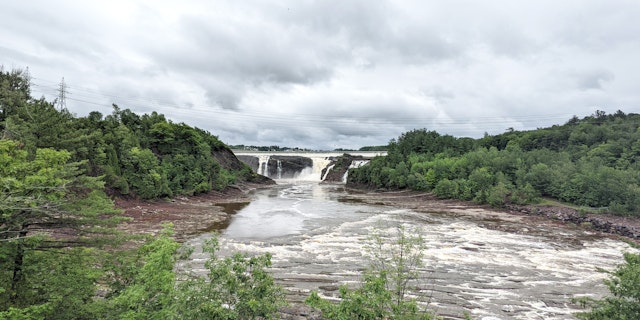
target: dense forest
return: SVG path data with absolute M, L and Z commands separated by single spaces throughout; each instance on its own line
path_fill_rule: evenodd
M 181 123 L 173 123 L 160 114 L 154 112 L 140 116 L 127 109 L 121 109 L 114 104 L 112 114 L 105 116 L 98 112 L 91 112 L 87 117 L 76 117 L 65 109 L 56 109 L 55 103 L 31 97 L 29 79 L 20 71 L 2 72 L 0 127 L 2 138 L 20 141 L 22 149 L 27 150 L 29 158 L 34 158 L 37 148 L 50 148 L 70 151 L 70 161 L 82 162 L 82 168 L 91 176 L 104 176 L 108 190 L 119 195 L 129 195 L 148 199 L 176 195 L 202 193 L 215 189 L 220 190 L 237 181 L 251 180 L 257 178 L 249 167 L 237 162 L 224 161 L 231 155 L 230 149 L 213 135 L 203 130 Z
M 434 192 L 438 197 L 466 200 L 497 206 L 538 202 L 545 197 L 580 206 L 621 214 L 637 214 L 640 210 L 640 172 L 639 168 L 640 152 L 640 114 L 626 114 L 621 111 L 609 115 L 597 110 L 595 114 L 581 118 L 573 117 L 564 124 L 530 131 L 510 131 L 494 136 L 486 135 L 481 139 L 459 138 L 422 129 L 411 131 L 390 142 L 388 156 L 375 158 L 369 165 L 352 171 L 349 175 L 349 183 L 375 188 L 408 189 Z

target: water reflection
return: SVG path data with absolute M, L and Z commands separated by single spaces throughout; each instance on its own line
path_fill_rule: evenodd
M 244 208 L 250 204 L 250 202 L 233 202 L 229 203 L 222 203 L 215 205 L 222 208 L 222 211 L 230 215 L 233 215 Z
M 212 223 L 212 224 L 200 229 L 201 232 L 211 232 L 216 231 L 223 230 L 229 227 L 233 219 L 233 215 L 234 215 L 238 212 L 244 208 L 249 205 L 250 202 L 237 202 L 233 203 L 224 203 L 216 204 L 216 206 L 221 207 L 223 212 L 224 212 L 230 216 L 226 219 Z

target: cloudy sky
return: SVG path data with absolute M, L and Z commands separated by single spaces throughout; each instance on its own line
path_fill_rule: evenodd
M 198 1 L 193 0 L 26 1 L 3 1 L 0 5 L 0 65 L 7 69 L 28 67 L 33 80 L 33 94 L 53 100 L 62 77 L 67 85 L 67 108 L 81 117 L 95 110 L 109 115 L 112 102 L 141 114 L 157 110 L 173 120 L 206 129 L 229 144 L 272 145 L 318 149 L 351 148 L 382 144 L 413 128 L 423 128 L 457 136 L 479 137 L 503 132 L 508 128 L 524 130 L 564 123 L 573 115 L 584 117 L 598 110 L 640 113 L 640 3 L 636 0 L 538 0 L 360 1 L 260 0 Z

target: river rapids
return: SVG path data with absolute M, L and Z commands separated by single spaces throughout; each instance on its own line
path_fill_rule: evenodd
M 466 311 L 475 319 L 574 319 L 574 313 L 582 310 L 571 299 L 584 296 L 601 297 L 609 292 L 603 282 L 607 275 L 597 269 L 612 270 L 623 261 L 622 252 L 638 252 L 624 242 L 597 234 L 584 228 L 558 226 L 550 223 L 527 225 L 513 219 L 490 216 L 416 212 L 412 210 L 352 201 L 343 185 L 330 185 L 316 182 L 280 181 L 276 187 L 253 191 L 251 202 L 236 210 L 228 224 L 218 227 L 222 255 L 238 251 L 254 254 L 272 253 L 272 272 L 278 283 L 286 288 L 290 302 L 301 302 L 313 289 L 328 298 L 338 298 L 337 287 L 344 284 L 355 286 L 362 278 L 362 272 L 369 264 L 366 247 L 374 230 L 382 235 L 395 233 L 399 225 L 420 232 L 425 241 L 425 249 L 416 298 L 427 308 L 448 319 L 462 319 Z M 181 266 L 195 272 L 204 272 L 205 255 L 198 253 L 202 243 L 213 234 L 205 233 L 187 241 L 195 250 L 188 264 Z

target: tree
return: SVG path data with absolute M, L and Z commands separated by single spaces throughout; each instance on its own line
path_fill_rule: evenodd
M 180 245 L 171 238 L 172 232 L 171 228 L 167 228 L 155 239 L 148 242 L 139 249 L 140 258 L 142 265 L 137 268 L 129 284 L 116 296 L 111 301 L 112 305 L 104 318 L 133 319 L 176 319 L 176 310 L 172 307 L 174 303 L 176 277 L 173 269 L 176 261 L 176 251 Z
M 387 288 L 392 294 L 394 302 L 396 308 L 400 308 L 403 302 L 405 302 L 407 293 L 412 289 L 411 283 L 420 278 L 420 268 L 424 267 L 423 257 L 424 257 L 423 251 L 426 249 L 423 238 L 417 229 L 409 231 L 403 226 L 399 226 L 395 228 L 395 234 L 390 236 L 385 234 L 379 229 L 373 231 L 370 237 L 370 244 L 366 247 L 371 259 L 371 269 L 378 274 L 383 275 L 389 278 Z
M 613 319 L 622 319 L 627 320 L 636 319 L 640 319 L 640 255 L 637 254 L 625 253 L 624 256 L 625 263 L 612 272 L 609 280 L 605 281 L 612 295 L 599 300 L 585 299 L 578 300 L 585 306 L 592 307 L 591 311 L 576 315 L 581 319 L 590 320 Z
M 15 70 L 8 72 L 4 71 L 4 67 L 0 66 L 0 124 L 10 115 L 16 112 L 16 110 L 24 105 L 27 101 L 31 99 L 30 92 L 30 79 L 27 72 L 22 70 Z M 0 129 L 5 129 L 1 125 Z
M 148 149 L 142 149 L 135 147 L 130 149 L 122 161 L 124 165 L 123 175 L 124 175 L 135 194 L 143 198 L 148 199 L 171 195 L 165 173 L 155 155 Z
M 99 178 L 85 176 L 79 168 L 82 164 L 77 162 L 69 162 L 70 152 L 50 149 L 37 149 L 32 160 L 28 159 L 27 153 L 19 142 L 8 140 L 0 140 L 0 243 L 1 247 L 0 274 L 0 310 L 6 310 L 10 307 L 32 304 L 30 293 L 41 285 L 30 278 L 46 267 L 41 259 L 37 259 L 36 252 L 61 250 L 73 247 L 99 245 L 113 239 L 113 228 L 120 220 L 112 202 L 102 191 L 104 184 Z
M 0 319 L 93 319 L 102 317 L 102 313 L 96 304 L 97 284 L 103 275 L 103 271 L 95 265 L 100 265 L 102 256 L 94 249 L 77 247 L 79 248 L 67 248 L 39 250 L 29 250 L 25 252 L 23 272 L 24 280 L 18 288 L 18 299 L 11 303 L 3 299 L 0 308 Z
M 474 170 L 469 176 L 468 180 L 473 186 L 473 190 L 475 194 L 474 202 L 482 203 L 486 203 L 489 190 L 493 185 L 495 178 L 493 174 L 489 170 L 487 167 L 481 167 Z
M 215 255 L 219 249 L 217 238 L 207 240 L 202 250 L 210 255 L 205 265 L 209 273 L 205 276 L 175 273 L 175 264 L 180 257 L 179 244 L 171 238 L 173 231 L 169 225 L 160 235 L 149 241 L 139 249 L 139 258 L 127 264 L 135 264 L 135 268 L 125 268 L 133 271 L 127 284 L 109 302 L 102 317 L 109 319 L 212 319 L 228 320 L 237 319 L 271 319 L 284 303 L 284 294 L 282 288 L 275 284 L 273 277 L 266 270 L 271 264 L 271 256 L 267 254 L 261 256 L 251 257 L 238 253 L 230 257 L 222 258 Z
M 279 308 L 284 305 L 284 292 L 280 286 L 276 285 L 272 276 L 268 273 L 267 268 L 271 266 L 271 254 L 251 257 L 240 253 L 236 253 L 229 257 L 223 258 L 218 257 L 219 244 L 217 238 L 213 238 L 205 242 L 202 251 L 209 254 L 209 258 L 205 264 L 208 271 L 208 277 L 196 276 L 189 280 L 182 283 L 179 287 L 179 296 L 177 304 L 181 319 L 259 319 L 270 319 L 274 317 Z

